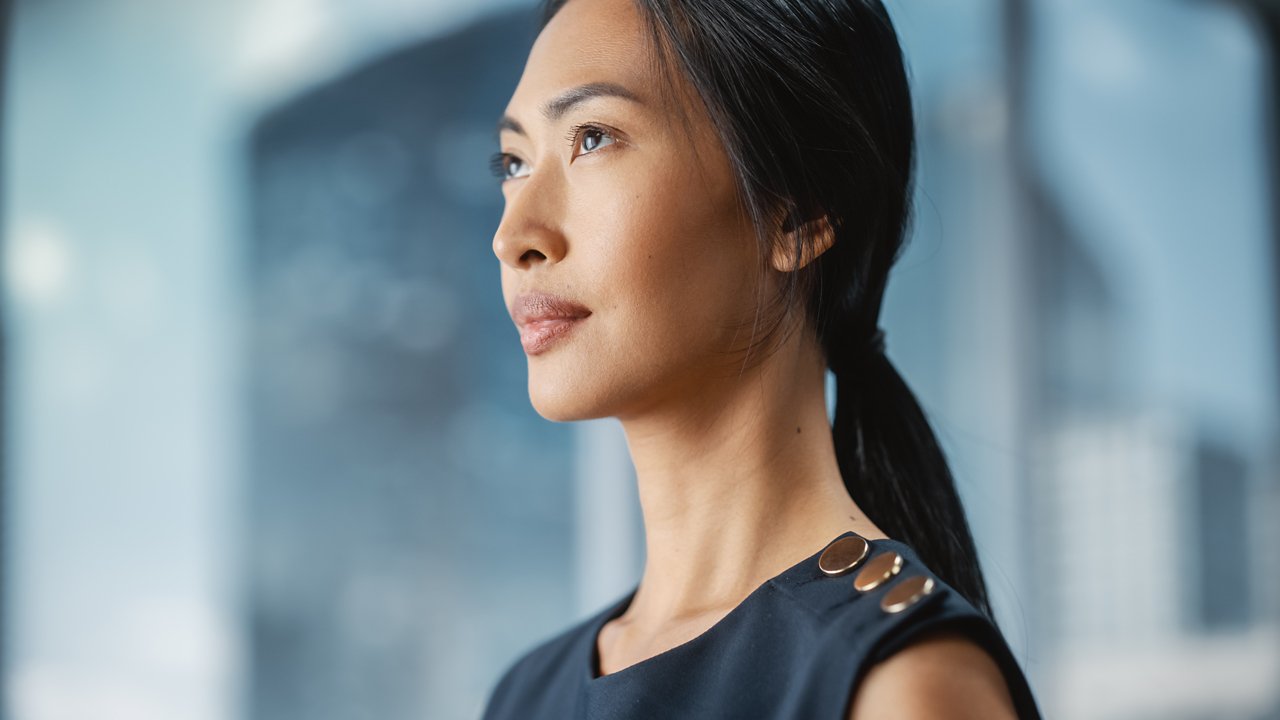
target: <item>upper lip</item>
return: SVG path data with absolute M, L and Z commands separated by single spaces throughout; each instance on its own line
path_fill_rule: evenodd
M 511 308 L 511 316 L 517 326 L 522 328 L 529 323 L 554 319 L 571 319 L 584 318 L 592 313 L 587 308 L 567 298 L 549 293 L 535 291 L 517 295 Z

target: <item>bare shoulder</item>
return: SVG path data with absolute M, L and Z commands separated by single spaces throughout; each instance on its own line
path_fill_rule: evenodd
M 992 657 L 975 642 L 955 632 L 938 632 L 925 635 L 904 647 L 870 669 L 856 689 L 847 720 L 879 720 L 883 718 L 906 720 L 929 718 L 1012 720 L 1017 716 L 1005 679 Z

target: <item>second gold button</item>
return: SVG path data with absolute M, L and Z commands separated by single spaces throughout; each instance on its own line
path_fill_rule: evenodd
M 880 586 L 898 574 L 903 564 L 903 558 L 897 552 L 887 551 L 871 559 L 857 576 L 854 582 L 854 587 L 861 592 L 865 592 Z

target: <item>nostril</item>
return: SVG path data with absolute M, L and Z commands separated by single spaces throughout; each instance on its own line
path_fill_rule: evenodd
M 530 261 L 532 255 L 538 257 L 536 258 L 546 259 L 545 255 L 538 250 L 530 249 L 521 256 L 520 261 L 522 264 Z

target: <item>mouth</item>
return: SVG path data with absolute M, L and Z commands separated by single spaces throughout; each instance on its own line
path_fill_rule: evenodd
M 511 315 L 520 332 L 521 344 L 528 355 L 537 355 L 545 352 L 570 333 L 591 315 L 591 311 L 580 304 L 568 298 L 541 292 L 531 292 L 517 296 L 511 308 Z
M 528 322 L 520 327 L 520 341 L 527 355 L 538 355 L 548 350 L 560 340 L 568 335 L 576 327 L 584 322 L 587 316 L 572 318 L 553 318 Z

